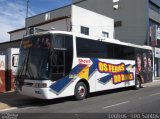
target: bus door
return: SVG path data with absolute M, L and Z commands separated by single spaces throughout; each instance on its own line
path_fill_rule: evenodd
M 51 67 L 51 80 L 55 80 L 54 81 L 59 79 L 67 75 L 71 70 L 73 58 L 73 46 L 72 37 L 63 35 L 56 35 L 53 39 L 53 46 L 50 65 Z
M 52 64 L 52 74 L 53 76 L 58 78 L 59 76 L 59 78 L 65 76 L 65 53 L 66 49 L 65 48 L 61 48 L 57 49 L 59 48 L 54 48 L 53 55 L 54 59 L 53 57 Z

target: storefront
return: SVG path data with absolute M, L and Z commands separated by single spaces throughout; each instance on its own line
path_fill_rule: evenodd
M 156 77 L 160 77 L 160 27 L 159 29 L 158 25 L 153 25 L 151 26 L 150 27 L 150 45 L 153 47 L 154 51 L 154 76 Z
M 155 46 L 154 51 L 155 56 L 154 59 L 154 76 L 156 77 L 160 77 L 160 48 L 156 48 Z

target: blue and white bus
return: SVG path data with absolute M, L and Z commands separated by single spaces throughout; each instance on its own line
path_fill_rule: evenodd
M 22 41 L 20 48 L 20 52 L 18 68 L 17 74 L 15 82 L 17 89 L 21 94 L 43 99 L 51 99 L 69 96 L 75 96 L 76 99 L 79 100 L 86 98 L 89 93 L 107 90 L 132 86 L 135 86 L 135 88 L 140 88 L 141 84 L 144 83 L 151 82 L 153 75 L 153 65 L 152 48 L 148 46 L 140 46 L 122 42 L 114 39 L 109 39 L 93 37 L 80 34 L 76 34 L 71 32 L 59 31 L 47 31 L 38 33 L 25 37 Z

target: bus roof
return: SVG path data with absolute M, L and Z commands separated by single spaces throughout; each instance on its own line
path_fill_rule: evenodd
M 119 41 L 121 40 L 113 39 L 109 38 L 101 37 L 90 36 L 78 33 L 71 32 L 65 31 L 50 30 L 48 31 L 40 32 L 33 34 L 25 36 L 25 37 L 32 36 L 42 35 L 49 34 L 62 34 L 71 35 L 84 38 L 88 39 L 97 40 L 110 43 L 118 44 L 128 46 L 139 48 L 151 50 L 153 50 L 152 47 L 144 45 L 138 45 L 130 43 Z

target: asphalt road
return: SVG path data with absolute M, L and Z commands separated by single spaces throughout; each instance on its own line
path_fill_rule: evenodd
M 107 113 L 160 113 L 160 87 L 159 85 L 157 86 L 143 88 L 139 90 L 134 90 L 130 88 L 128 89 L 120 89 L 92 94 L 91 94 L 90 98 L 80 101 L 76 101 L 71 97 L 58 99 L 50 100 L 42 100 L 33 98 L 23 97 L 19 98 L 17 103 L 21 104 L 18 109 L 14 109 L 6 111 L 3 111 L 3 113 L 12 113 L 16 114 L 18 113 L 22 113 L 28 115 L 35 116 L 38 118 L 46 118 L 43 116 L 47 115 L 45 116 L 53 117 L 53 112 L 55 117 L 56 114 L 56 117 L 62 116 L 61 114 L 63 113 L 63 117 L 65 114 L 67 118 L 77 117 L 78 114 L 87 114 L 86 118 L 90 119 L 89 118 L 90 115 L 92 119 L 93 118 L 96 117 L 95 114 L 101 117 L 101 116 L 105 117 Z M 17 96 L 20 94 L 14 94 Z M 15 102 L 16 104 L 16 100 L 14 100 Z

